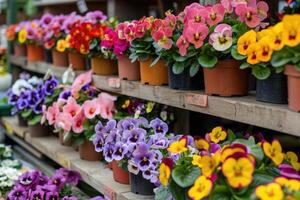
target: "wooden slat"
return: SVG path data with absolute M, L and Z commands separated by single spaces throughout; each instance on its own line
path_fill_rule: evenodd
M 196 112 L 207 114 L 231 120 L 269 129 L 274 130 L 296 136 L 300 136 L 300 114 L 292 111 L 287 108 L 287 105 L 280 105 L 258 102 L 255 99 L 255 94 L 250 94 L 244 97 L 237 97 L 229 98 L 210 96 L 207 97 L 208 104 L 207 107 L 203 107 L 187 103 L 185 99 L 187 95 L 199 95 L 205 99 L 205 95 L 203 91 L 197 92 L 193 91 L 191 92 L 169 89 L 171 88 L 160 86 L 152 86 L 144 85 L 139 82 L 120 80 L 121 86 L 119 87 L 111 86 L 108 82 L 113 77 L 93 75 L 94 82 L 97 87 L 102 90 L 152 101 L 171 106 Z M 37 70 L 41 73 L 46 73 L 46 68 L 43 63 L 30 63 L 27 65 L 21 65 L 25 69 Z M 58 75 L 61 75 L 62 71 L 57 71 Z M 12 63 L 19 59 L 17 58 L 12 60 Z M 55 68 L 48 64 L 46 65 Z
M 2 117 L 1 120 L 5 127 L 9 133 L 14 134 L 22 138 L 24 138 L 26 134 L 27 132 L 28 134 L 28 128 L 26 127 L 20 127 L 18 124 L 18 120 L 16 116 L 12 117 Z

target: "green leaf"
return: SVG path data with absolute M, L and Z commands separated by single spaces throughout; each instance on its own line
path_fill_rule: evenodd
M 237 52 L 237 46 L 233 46 L 231 49 L 231 53 L 232 57 L 236 60 L 242 60 L 246 58 L 246 56 L 242 55 Z
M 278 73 L 283 73 L 284 69 L 284 66 L 276 68 L 275 67 L 275 72 Z
M 130 54 L 129 59 L 130 59 L 132 63 L 136 61 L 137 61 L 138 57 L 135 53 L 131 53 L 133 54 Z
M 253 181 L 251 185 L 255 187 L 261 185 L 267 184 L 272 182 L 274 179 L 274 177 L 269 175 L 265 173 L 254 173 L 253 177 Z
M 247 147 L 250 151 L 251 154 L 255 156 L 257 162 L 259 163 L 263 160 L 264 156 L 264 153 L 261 147 L 255 144 L 255 141 L 253 137 L 250 137 L 248 140 L 244 139 L 236 139 L 233 143 L 243 144 L 243 145 L 247 146 Z
M 171 192 L 174 199 L 177 200 L 185 200 L 185 196 L 186 198 L 185 191 L 186 193 L 185 189 L 176 184 L 177 183 L 173 180 L 171 180 L 169 187 L 170 192 Z
M 199 69 L 199 65 L 198 64 L 194 64 L 190 67 L 190 71 L 189 72 L 191 77 L 193 77 L 198 73 Z
M 273 53 L 271 61 L 272 66 L 276 68 L 276 67 L 280 67 L 284 66 L 292 61 L 293 57 L 294 57 L 293 53 L 292 53 L 289 51 L 282 49 L 284 50 L 278 51 Z
M 90 44 L 89 49 L 91 50 L 98 46 L 98 42 L 97 39 L 93 39 L 91 43 Z
M 35 125 L 40 123 L 42 118 L 42 115 L 37 115 L 32 118 L 33 119 L 28 120 L 28 124 L 31 125 Z
M 251 65 L 249 63 L 245 62 L 240 65 L 240 69 L 246 69 L 251 67 Z
M 187 55 L 186 57 L 185 55 L 184 57 L 177 54 L 175 55 L 173 55 L 173 59 L 178 62 L 182 62 L 188 59 Z
M 32 114 L 32 110 L 30 109 L 28 110 L 22 111 L 21 116 L 26 119 L 27 118 Z
M 210 194 L 208 200 L 230 200 L 230 196 L 232 196 L 230 192 L 226 186 L 224 185 L 216 185 L 213 189 L 213 190 Z
M 228 135 L 228 139 L 230 142 L 231 144 L 236 138 L 236 137 L 234 133 L 231 129 L 228 129 L 227 131 Z
M 167 187 L 161 186 L 155 189 L 154 190 L 155 196 L 155 200 L 165 200 L 169 198 L 169 197 L 173 195 L 171 194 L 170 190 Z
M 200 55 L 199 55 L 198 59 L 198 63 L 203 67 L 212 68 L 217 64 L 218 60 L 216 56 L 211 56 L 207 54 L 202 54 Z
M 152 67 L 157 64 L 157 62 L 161 59 L 161 55 L 160 55 L 154 59 L 151 64 L 150 67 Z
M 253 65 L 252 72 L 252 73 L 257 79 L 262 80 L 267 79 L 271 74 L 271 69 L 268 67 L 264 67 L 260 65 L 255 65 L 254 67 Z
M 177 166 L 172 172 L 172 177 L 175 182 L 181 187 L 185 188 L 190 186 L 194 184 L 195 180 L 200 176 L 201 172 L 199 168 L 197 167 L 193 167 L 189 169 L 184 168 L 186 167 Z
M 185 63 L 183 62 L 175 62 L 172 68 L 173 73 L 176 74 L 181 74 L 184 70 Z

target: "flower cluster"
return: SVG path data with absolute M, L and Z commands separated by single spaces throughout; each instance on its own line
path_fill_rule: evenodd
M 72 200 L 76 200 L 77 198 L 73 196 L 69 186 L 76 186 L 81 178 L 80 174 L 78 172 L 70 170 L 64 168 L 60 168 L 62 169 L 57 170 L 55 174 L 51 177 L 44 176 L 40 171 L 32 171 L 26 172 L 19 177 L 13 189 L 9 193 L 7 198 L 8 200 L 23 199 L 53 199 Z
M 299 168 L 300 164 L 296 154 L 292 152 L 283 153 L 280 143 L 275 139 L 271 144 L 262 138 L 256 143 L 254 137 L 246 137 L 249 139 L 237 138 L 231 130 L 226 130 L 222 127 L 215 127 L 205 138 L 184 136 L 170 144 L 168 149 L 169 155 L 163 159 L 162 163 L 159 170 L 159 179 L 162 185 L 157 191 L 156 195 L 161 195 L 164 190 L 173 191 L 187 191 L 187 194 L 172 193 L 171 195 L 176 199 L 180 199 L 186 195 L 193 199 L 216 198 L 215 195 L 234 196 L 237 198 L 250 198 L 251 194 L 255 193 L 257 198 L 262 200 L 273 199 L 281 199 L 285 196 L 295 197 L 296 193 L 300 191 L 300 181 Z M 263 175 L 264 179 L 260 179 Z

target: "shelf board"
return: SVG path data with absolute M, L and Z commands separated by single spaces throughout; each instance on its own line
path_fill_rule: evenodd
M 107 196 L 112 200 L 153 200 L 153 196 L 147 196 L 137 195 L 130 192 L 130 186 L 128 185 L 120 184 L 114 181 L 112 171 L 106 167 L 106 165 L 100 162 L 93 162 L 81 160 L 78 152 L 73 149 L 72 147 L 68 147 L 60 145 L 58 138 L 53 136 L 45 137 L 34 138 L 30 137 L 30 134 L 26 134 L 24 139 L 15 140 L 18 143 L 24 143 L 32 147 L 37 151 L 51 159 L 56 162 L 60 165 L 64 167 L 78 171 L 82 176 L 83 181 L 93 187 L 101 193 Z M 9 125 L 13 129 L 13 133 L 19 131 L 21 128 L 17 125 L 13 123 L 7 118 L 1 118 L 2 122 Z
M 250 94 L 244 97 L 234 97 L 230 98 L 211 96 L 206 96 L 203 91 L 185 91 L 175 90 L 162 86 L 150 86 L 139 83 L 141 82 L 120 80 L 116 77 L 94 75 L 93 77 L 95 86 L 102 90 L 115 93 L 134 97 L 151 101 L 187 110 L 206 114 L 244 123 L 281 132 L 300 137 L 300 113 L 294 112 L 288 109 L 287 105 L 281 105 L 259 102 L 255 98 L 255 94 Z M 58 69 L 52 65 L 41 62 L 24 64 L 21 60 L 25 58 L 20 58 L 12 57 L 11 63 L 21 66 L 24 69 L 41 73 L 45 73 L 47 68 Z M 197 102 L 197 99 L 207 99 L 207 106 L 202 106 L 196 105 L 192 102 L 186 100 L 188 96 L 192 96 Z M 56 71 L 56 74 L 61 76 L 63 71 L 61 68 L 60 71 Z M 118 84 L 111 84 L 112 81 Z
M 50 6 L 64 4 L 73 4 L 77 2 L 77 0 L 35 0 L 34 3 L 35 6 Z M 95 1 L 93 2 L 98 1 L 100 1 L 98 0 L 85 0 L 88 2 Z M 102 1 L 103 1 L 105 0 L 100 0 Z

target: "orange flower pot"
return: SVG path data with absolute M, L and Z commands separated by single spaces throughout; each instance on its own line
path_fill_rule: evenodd
M 118 162 L 117 161 L 113 161 L 112 164 L 113 173 L 113 177 L 115 181 L 123 184 L 129 184 L 129 172 L 123 170 L 123 169 L 118 166 Z
M 168 83 L 168 69 L 164 61 L 161 60 L 157 62 L 154 66 L 150 67 L 151 63 L 152 63 L 152 59 L 149 59 L 145 61 L 140 61 L 140 67 L 141 81 L 143 84 L 156 85 L 167 85 Z
M 27 60 L 31 62 L 40 61 L 44 61 L 45 57 L 44 56 L 44 49 L 40 46 L 32 44 L 28 44 L 27 47 Z
M 213 69 L 205 68 L 204 67 L 204 71 L 205 93 L 209 95 L 218 95 L 228 97 L 236 95 L 247 95 L 248 91 L 248 78 L 249 74 L 247 70 L 241 70 L 239 67 L 241 63 L 239 61 L 231 60 L 225 60 L 223 61 L 219 61 L 217 65 Z
M 285 72 L 283 72 L 287 75 L 288 79 L 288 108 L 292 110 L 298 112 L 300 111 L 300 71 L 297 71 L 295 66 L 291 65 L 287 65 L 285 68 Z
M 84 70 L 85 68 L 85 59 L 83 55 L 77 52 L 68 52 L 68 56 L 69 64 L 73 66 L 71 67 L 75 70 Z
M 22 57 L 26 56 L 26 46 L 23 44 L 14 43 L 14 56 L 18 56 L 19 57 L 24 56 Z
M 98 57 L 93 57 L 91 60 L 91 66 L 93 73 L 97 74 L 98 75 L 114 75 L 118 73 L 118 69 L 115 61 L 114 61 L 100 57 L 96 56 Z
M 92 142 L 87 140 L 85 140 L 79 147 L 79 151 L 80 157 L 81 159 L 89 161 L 99 161 L 103 159 L 102 154 L 95 151 L 95 148 Z
M 65 52 L 58 52 L 57 50 L 53 49 L 52 52 L 52 57 L 53 63 L 55 66 L 62 67 L 67 67 L 68 65 L 68 54 Z
M 140 69 L 139 64 L 137 61 L 133 63 L 130 61 L 128 57 L 124 57 L 120 59 L 118 59 L 118 68 L 119 78 L 124 80 L 135 81 L 140 80 Z

